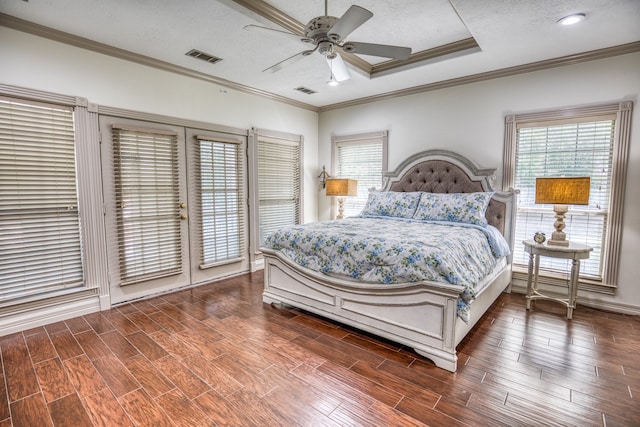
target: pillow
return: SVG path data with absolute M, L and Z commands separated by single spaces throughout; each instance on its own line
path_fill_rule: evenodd
M 378 192 L 369 192 L 368 199 L 365 206 L 360 214 L 362 216 L 380 216 L 406 218 L 412 218 L 420 200 L 422 192 L 390 192 L 392 191 Z
M 487 225 L 485 213 L 490 200 L 494 193 L 492 192 L 477 192 L 475 193 L 423 193 L 421 197 L 420 202 L 413 216 L 414 219 L 468 223 L 483 226 Z

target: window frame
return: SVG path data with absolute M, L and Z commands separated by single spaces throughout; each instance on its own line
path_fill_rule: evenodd
M 617 103 L 603 104 L 590 106 L 555 109 L 536 112 L 507 115 L 505 119 L 503 173 L 503 188 L 508 189 L 514 187 L 516 159 L 517 128 L 524 123 L 531 123 L 561 120 L 565 122 L 573 120 L 577 122 L 582 118 L 587 117 L 615 115 L 615 127 L 613 143 L 610 198 L 608 209 L 608 220 L 602 257 L 602 280 L 593 280 L 580 276 L 579 281 L 579 289 L 614 295 L 617 287 L 621 250 L 622 222 L 627 171 L 633 103 L 629 100 Z M 540 277 L 540 283 L 553 286 L 566 286 L 567 281 L 565 276 L 541 272 Z M 518 280 L 526 280 L 526 267 L 515 263 L 513 277 Z
M 376 143 L 381 144 L 382 154 L 382 159 L 380 175 L 380 184 L 375 188 L 381 188 L 383 184 L 383 173 L 388 170 L 388 130 L 375 132 L 354 134 L 337 136 L 332 134 L 331 140 L 332 164 L 331 171 L 331 175 L 338 178 L 343 178 L 360 179 L 356 176 L 339 176 L 339 148 L 342 146 L 353 146 Z M 358 198 L 366 200 L 368 193 L 371 188 L 359 180 L 358 183 Z M 331 197 L 331 219 L 335 219 L 337 202 L 335 197 Z M 349 198 L 345 202 L 345 207 L 347 207 Z
M 0 304 L 0 311 L 7 316 L 23 313 L 25 304 L 34 310 L 62 307 L 63 304 L 81 304 L 88 309 L 96 304 L 101 310 L 110 307 L 108 274 L 106 258 L 106 237 L 104 233 L 104 223 L 100 158 L 100 136 L 98 130 L 98 107 L 84 98 L 0 84 L 0 96 L 17 99 L 22 102 L 52 104 L 73 109 L 77 187 L 80 228 L 81 253 L 84 275 L 84 282 L 83 286 L 13 300 Z
M 199 234 L 198 256 L 200 270 L 241 261 L 246 258 L 245 247 L 245 211 L 246 201 L 245 188 L 246 184 L 245 175 L 245 164 L 244 160 L 246 151 L 245 139 L 214 136 L 204 134 L 195 134 L 196 148 L 194 156 L 199 157 L 193 160 L 196 164 L 196 195 L 199 205 L 197 220 L 197 226 Z M 224 189 L 225 193 L 234 193 L 238 211 L 227 213 L 225 217 L 235 216 L 238 227 L 236 247 L 237 255 L 233 256 L 229 255 L 225 258 L 219 258 L 207 263 L 205 257 L 204 218 L 202 214 L 203 195 L 202 184 L 202 172 L 201 150 L 203 142 L 215 144 L 222 144 L 226 146 L 233 147 L 235 156 L 235 176 L 236 186 L 233 188 L 225 185 Z M 227 254 L 231 253 L 230 247 L 226 247 Z M 213 170 L 216 164 L 214 160 L 211 165 Z M 211 193 L 216 193 L 215 189 L 211 189 Z M 215 178 L 210 183 L 215 184 Z M 225 167 L 225 176 L 227 171 Z
M 297 207 L 298 223 L 304 223 L 304 217 L 304 137 L 301 135 L 277 131 L 252 128 L 249 133 L 249 142 L 248 153 L 250 166 L 249 169 L 250 231 L 250 252 L 251 270 L 254 271 L 259 268 L 257 262 L 261 259 L 262 255 L 260 249 L 260 216 L 259 171 L 258 143 L 262 140 L 282 141 L 287 144 L 298 144 L 299 148 L 299 154 L 298 175 L 299 179 L 298 186 L 298 205 Z
M 111 126 L 113 138 L 114 195 L 117 208 L 114 212 L 117 238 L 119 273 L 119 285 L 124 286 L 183 273 L 183 261 L 181 220 L 173 214 L 180 202 L 180 186 L 178 145 L 182 142 L 179 138 L 179 133 L 172 130 L 139 128 L 134 126 L 115 123 Z M 149 193 L 149 182 L 153 182 L 154 194 Z M 125 200 L 131 200 L 125 207 Z M 140 218 L 147 218 L 143 223 Z M 165 155 L 160 157 L 157 152 Z M 140 247 L 146 248 L 143 252 Z

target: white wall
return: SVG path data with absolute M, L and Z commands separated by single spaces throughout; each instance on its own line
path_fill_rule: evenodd
M 634 107 L 624 212 L 621 265 L 617 297 L 611 298 L 596 294 L 579 295 L 581 299 L 602 306 L 609 306 L 620 309 L 626 306 L 632 311 L 640 312 L 640 261 L 640 193 L 637 188 L 640 181 L 640 106 L 638 102 L 640 90 L 640 53 L 622 56 L 439 90 L 337 110 L 320 113 L 318 167 L 331 164 L 330 135 L 343 135 L 389 129 L 389 169 L 393 170 L 406 157 L 421 150 L 440 148 L 458 152 L 474 160 L 482 167 L 497 167 L 497 184 L 501 183 L 505 115 L 557 108 L 613 102 L 625 100 L 634 101 Z M 328 219 L 330 206 L 326 197 L 319 195 L 319 219 Z
M 459 152 L 473 159 L 482 167 L 498 167 L 498 183 L 501 179 L 504 115 L 570 106 L 629 100 L 635 103 L 626 193 L 619 290 L 615 298 L 587 294 L 581 298 L 640 310 L 640 263 L 636 261 L 640 251 L 640 194 L 635 187 L 640 181 L 640 108 L 637 104 L 640 90 L 640 54 L 634 54 L 435 91 L 318 114 L 278 102 L 232 90 L 222 93 L 217 85 L 116 59 L 44 39 L 0 26 L 0 83 L 83 97 L 96 104 L 188 119 L 241 128 L 257 127 L 304 135 L 305 198 L 304 215 L 305 222 L 329 218 L 329 201 L 318 188 L 317 176 L 323 164 L 330 168 L 330 138 L 332 134 L 341 135 L 389 129 L 389 168 L 393 169 L 410 154 L 426 149 L 443 148 Z
M 317 184 L 316 171 L 317 155 L 318 113 L 265 98 L 222 87 L 208 82 L 163 71 L 110 57 L 13 30 L 0 26 L 0 84 L 84 98 L 93 104 L 144 113 L 166 116 L 227 127 L 248 130 L 252 127 L 304 135 L 304 190 L 312 194 Z M 6 334 L 108 308 L 110 296 L 116 295 L 111 289 L 111 295 L 96 295 L 88 293 L 76 301 L 44 301 L 36 308 L 12 307 L 0 317 L 0 336 Z M 317 197 L 304 197 L 303 215 L 306 221 L 317 220 Z M 107 283 L 99 283 L 100 289 L 105 289 Z
M 318 121 L 317 113 L 261 97 L 225 88 L 200 80 L 182 76 L 110 57 L 41 38 L 0 26 L 0 57 L 2 61 L 0 68 L 0 83 L 86 98 L 92 103 L 106 106 L 187 119 L 244 129 L 254 127 L 304 135 L 304 148 L 305 190 L 316 187 L 316 176 Z M 317 217 L 317 197 L 304 197 L 304 221 L 314 221 Z

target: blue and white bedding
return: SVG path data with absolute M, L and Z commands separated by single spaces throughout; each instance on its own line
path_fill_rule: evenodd
M 425 281 L 444 282 L 463 286 L 464 290 L 458 300 L 458 316 L 468 323 L 469 306 L 476 296 L 476 287 L 495 267 L 499 258 L 509 254 L 509 245 L 497 229 L 489 225 L 478 225 L 470 223 L 420 220 L 397 216 L 359 216 L 336 221 L 329 221 L 286 227 L 273 233 L 266 239 L 265 246 L 278 251 L 294 262 L 312 270 L 339 277 L 346 277 L 360 281 L 386 284 Z

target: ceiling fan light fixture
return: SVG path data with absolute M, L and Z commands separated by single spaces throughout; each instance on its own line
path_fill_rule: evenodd
M 558 24 L 564 26 L 568 26 L 576 24 L 580 22 L 586 18 L 586 15 L 583 13 L 576 13 L 578 14 L 573 14 L 566 16 L 562 18 L 557 21 Z
M 333 69 L 333 60 L 335 59 L 336 55 L 335 53 L 330 54 L 332 55 L 327 55 L 327 57 L 330 67 L 330 78 L 327 82 L 327 85 L 330 86 L 334 87 L 339 85 L 339 82 L 334 78 Z
M 313 18 L 304 28 L 304 35 L 296 34 L 286 31 L 272 29 L 255 25 L 246 25 L 246 29 L 275 32 L 305 42 L 312 42 L 316 47 L 298 53 L 267 68 L 263 72 L 275 72 L 317 51 L 320 55 L 324 56 L 331 69 L 331 79 L 326 83 L 334 85 L 350 78 L 348 67 L 340 54 L 349 53 L 376 56 L 401 60 L 406 60 L 411 54 L 411 48 L 381 44 L 345 41 L 348 36 L 367 21 L 373 17 L 373 13 L 357 5 L 351 5 L 340 18 L 328 15 L 328 0 L 325 0 L 325 15 Z

